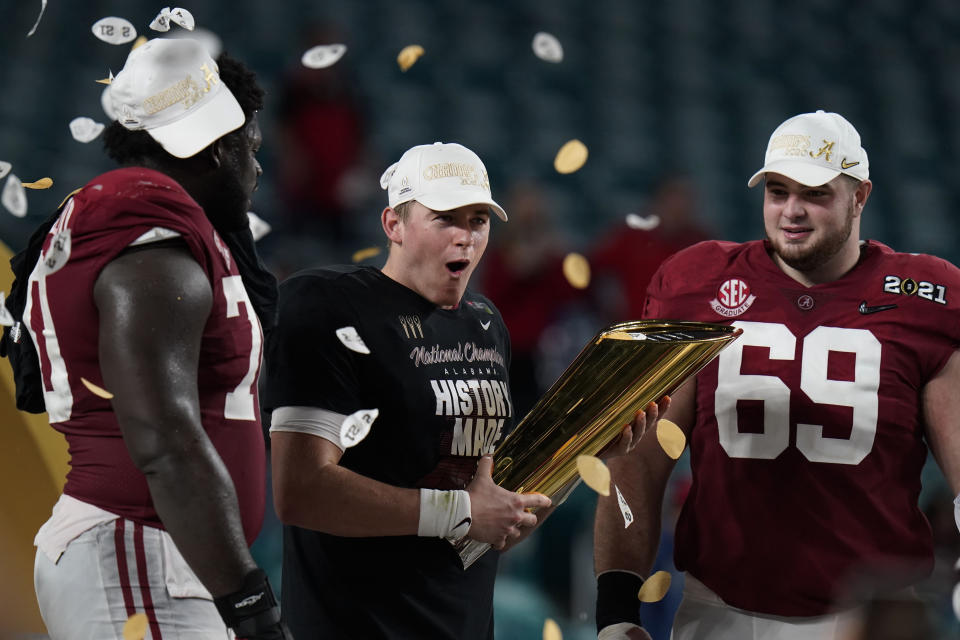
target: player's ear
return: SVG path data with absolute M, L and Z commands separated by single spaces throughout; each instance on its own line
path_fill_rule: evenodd
M 403 236 L 403 223 L 396 211 L 390 207 L 386 207 L 381 214 L 381 221 L 384 232 L 391 243 L 401 245 Z
M 861 213 L 869 196 L 872 191 L 872 182 L 869 180 L 863 180 L 858 184 L 854 194 L 854 201 L 857 213 Z
M 221 137 L 208 146 L 202 153 L 209 153 L 208 157 L 213 168 L 219 168 L 224 163 L 226 151 L 224 143 L 224 137 Z

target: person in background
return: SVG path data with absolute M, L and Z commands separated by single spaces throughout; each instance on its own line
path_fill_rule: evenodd
M 643 216 L 632 214 L 626 222 L 619 222 L 598 240 L 590 252 L 589 258 L 594 277 L 598 307 L 606 322 L 637 320 L 643 316 L 643 304 L 647 287 L 653 275 L 665 259 L 684 248 L 709 239 L 709 233 L 698 223 L 696 189 L 688 176 L 681 173 L 666 173 L 654 183 L 651 197 Z

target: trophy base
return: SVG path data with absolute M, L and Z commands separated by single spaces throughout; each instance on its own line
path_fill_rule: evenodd
M 467 569 L 491 548 L 489 544 L 466 538 L 460 538 L 462 539 L 449 541 L 454 545 L 460 558 L 464 570 Z

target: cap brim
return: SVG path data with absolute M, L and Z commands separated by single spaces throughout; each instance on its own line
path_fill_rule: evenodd
M 427 207 L 436 211 L 447 211 L 461 207 L 470 205 L 481 204 L 488 205 L 497 215 L 502 221 L 507 221 L 508 217 L 503 208 L 490 198 L 480 196 L 475 192 L 466 191 L 461 193 L 437 195 L 438 194 L 426 195 L 410 198 L 410 200 L 415 200 Z
M 760 183 L 765 173 L 775 173 L 783 175 L 806 186 L 811 187 L 824 185 L 840 175 L 840 171 L 811 164 L 806 162 L 793 160 L 785 160 L 768 164 L 758 171 L 749 179 L 747 186 L 751 188 Z
M 187 116 L 172 123 L 146 130 L 168 153 L 179 158 L 192 157 L 221 137 L 243 126 L 245 119 L 242 109 L 236 99 L 226 86 L 221 86 L 220 90 L 203 105 L 197 108 Z

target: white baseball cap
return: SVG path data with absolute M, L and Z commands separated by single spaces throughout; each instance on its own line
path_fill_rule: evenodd
M 862 148 L 859 134 L 847 120 L 838 114 L 819 110 L 814 113 L 801 114 L 784 121 L 771 135 L 766 152 L 764 166 L 748 180 L 748 187 L 755 187 L 766 173 L 778 173 L 807 186 L 819 186 L 827 183 L 842 173 L 862 181 L 869 178 L 869 164 L 866 151 Z
M 431 145 L 420 145 L 412 147 L 403 154 L 398 162 L 390 166 L 383 174 L 380 180 L 381 187 L 388 191 L 388 201 L 391 208 L 403 203 L 415 200 L 434 211 L 447 211 L 471 204 L 487 204 L 502 220 L 507 221 L 506 211 L 492 199 L 487 172 L 480 158 L 473 152 L 460 144 L 436 142 Z
M 124 67 L 114 78 L 109 93 L 118 121 L 129 130 L 145 130 L 170 154 L 179 158 L 191 157 L 221 137 L 245 125 L 245 116 L 237 100 L 220 79 L 217 65 L 201 43 L 191 38 L 153 39 L 133 50 L 128 57 Z

